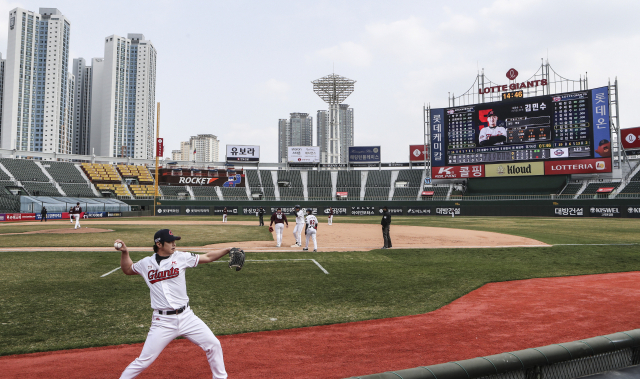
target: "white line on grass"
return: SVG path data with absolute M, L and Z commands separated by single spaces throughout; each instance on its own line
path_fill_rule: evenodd
M 269 259 L 265 260 L 246 260 L 246 262 L 266 262 L 287 261 L 311 261 L 321 269 L 325 274 L 329 274 L 327 270 L 322 267 L 315 259 Z M 120 267 L 117 267 L 109 272 L 102 275 L 100 276 L 103 277 L 107 276 L 116 271 L 120 269 Z M 228 262 L 218 260 L 220 261 L 211 262 L 214 263 L 228 263 Z

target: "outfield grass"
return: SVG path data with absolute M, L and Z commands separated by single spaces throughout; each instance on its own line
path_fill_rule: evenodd
M 520 279 L 640 270 L 640 245 L 598 246 L 557 246 L 543 248 L 386 250 L 346 253 L 249 253 L 247 259 L 316 259 L 330 274 L 325 274 L 311 261 L 251 262 L 240 272 L 228 269 L 227 263 L 213 263 L 189 270 L 187 282 L 192 305 L 196 312 L 218 335 L 309 326 L 425 313 L 439 308 L 486 283 Z M 55 252 L 7 252 L 0 255 L 5 268 L 0 280 L 0 355 L 139 342 L 145 341 L 150 321 L 149 291 L 141 277 L 124 275 L 119 271 L 103 278 L 99 277 L 119 266 L 119 253 Z M 640 219 L 610 219 L 447 217 L 394 217 L 392 225 L 417 225 L 495 231 L 533 238 L 552 244 L 640 244 L 637 228 Z M 36 234 L 17 236 L 1 236 L 2 246 L 111 246 L 115 238 L 123 238 L 129 245 L 147 246 L 153 233 L 162 226 L 185 238 L 180 243 L 193 245 L 244 240 L 273 239 L 264 227 L 233 225 L 180 225 L 161 218 L 158 225 L 94 225 L 117 232 L 79 235 Z M 55 226 L 33 223 L 25 225 L 2 224 L 0 233 L 51 228 Z M 379 217 L 340 216 L 333 219 L 337 227 L 342 222 L 379 223 Z M 131 253 L 134 260 L 142 259 L 145 253 Z M 191 217 L 186 220 L 214 219 L 217 217 Z M 236 216 L 253 220 L 250 216 Z
M 174 234 L 182 237 L 180 244 L 184 246 L 201 246 L 209 244 L 244 241 L 273 241 L 272 235 L 268 232 L 267 228 L 255 226 L 231 225 L 174 225 L 169 222 L 156 225 L 128 225 L 118 224 L 98 225 L 82 224 L 86 226 L 114 230 L 113 232 L 69 234 L 57 234 L 41 233 L 22 235 L 0 235 L 1 247 L 111 247 L 115 239 L 122 239 L 129 246 L 135 247 L 146 246 L 153 246 L 153 237 L 156 231 L 161 228 L 171 229 Z M 62 225 L 34 223 L 25 225 L 12 225 L 0 227 L 0 233 L 17 233 L 62 228 L 67 225 Z
M 443 306 L 486 283 L 519 279 L 640 270 L 640 246 L 558 246 L 548 248 L 388 250 L 348 253 L 273 253 L 248 254 L 247 260 L 268 259 L 314 258 L 329 272 L 327 276 L 311 261 L 247 263 L 243 271 L 230 270 L 225 262 L 202 265 L 186 273 L 192 308 L 219 335 L 337 323 L 425 313 Z M 142 278 L 124 275 L 119 271 L 105 277 L 99 277 L 119 266 L 118 253 L 44 252 L 0 253 L 5 269 L 0 280 L 0 355 L 141 342 L 145 340 L 150 322 L 149 292 Z M 134 261 L 146 254 L 133 253 Z

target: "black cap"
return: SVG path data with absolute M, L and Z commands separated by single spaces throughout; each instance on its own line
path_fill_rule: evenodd
M 305 212 L 309 213 L 313 213 L 313 210 L 310 208 L 309 208 L 305 210 L 307 211 Z
M 486 117 L 494 116 L 498 116 L 493 112 L 495 111 L 491 110 L 486 114 Z
M 161 242 L 171 242 L 182 239 L 178 236 L 174 236 L 170 229 L 162 229 L 158 231 L 157 231 L 154 236 L 154 243 Z
M 599 146 L 600 146 L 610 143 L 610 142 L 611 141 L 604 139 L 599 142 Z
M 277 210 L 281 210 L 281 207 L 278 207 Z
M 300 205 L 295 205 L 294 208 L 297 209 L 301 208 Z
M 382 209 L 386 209 L 384 210 L 388 209 L 386 205 L 385 206 L 384 205 Z

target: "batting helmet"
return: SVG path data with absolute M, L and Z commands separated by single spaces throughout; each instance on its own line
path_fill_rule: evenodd
M 309 208 L 305 210 L 307 211 L 305 212 L 309 213 L 313 213 L 313 210 L 310 208 Z
M 294 207 L 295 209 L 299 209 L 302 207 L 299 205 L 295 205 Z

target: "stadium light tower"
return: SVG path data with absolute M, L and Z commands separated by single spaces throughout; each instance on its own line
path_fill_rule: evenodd
M 313 81 L 312 81 L 314 92 L 324 101 L 329 104 L 329 132 L 325 136 L 325 144 L 327 152 L 326 163 L 340 163 L 340 139 L 339 106 L 354 90 L 354 84 L 356 81 L 334 74 L 332 74 Z M 322 142 L 318 141 L 318 145 L 322 146 Z

